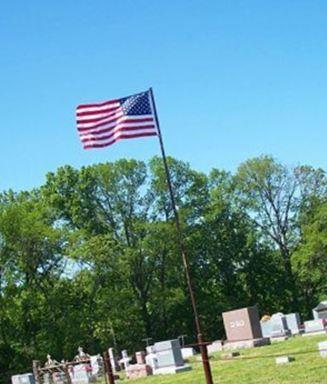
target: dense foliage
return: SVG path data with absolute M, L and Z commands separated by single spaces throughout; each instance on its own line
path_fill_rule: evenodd
M 124 160 L 77 169 L 67 166 L 47 175 L 46 183 L 40 188 L 27 192 L 5 192 L 0 195 L 0 372 L 29 371 L 32 359 L 44 360 L 48 352 L 57 359 L 73 357 L 79 344 L 92 354 L 110 346 L 134 350 L 143 346 L 142 338 L 151 337 L 156 340 L 187 334 L 189 343 L 194 340 L 194 324 L 176 239 L 173 215 L 161 159 L 155 157 L 147 164 L 133 160 Z M 221 311 L 258 303 L 261 314 L 279 311 L 299 311 L 304 316 L 310 316 L 311 307 L 327 296 L 327 178 L 322 170 L 304 166 L 293 169 L 283 166 L 271 157 L 263 156 L 243 163 L 234 175 L 214 169 L 207 175 L 193 170 L 186 163 L 168 158 L 175 192 L 204 330 L 207 340 L 223 337 Z

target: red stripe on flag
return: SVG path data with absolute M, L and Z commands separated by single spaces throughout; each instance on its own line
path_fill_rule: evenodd
M 155 129 L 155 125 L 143 125 L 145 126 L 134 127 L 136 126 L 130 127 L 121 127 L 116 130 L 114 129 L 116 128 L 111 129 L 114 131 L 112 133 L 108 135 L 102 136 L 95 135 L 91 137 L 85 138 L 82 136 L 81 135 L 81 140 L 82 142 L 97 141 L 105 140 L 109 139 L 113 136 L 118 132 L 122 131 L 123 132 L 133 131 L 142 130 L 151 130 Z
M 118 103 L 119 101 L 119 99 L 115 99 L 115 100 L 106 101 L 101 103 L 85 104 L 78 105 L 76 109 L 78 110 L 78 109 L 94 107 L 99 107 L 112 104 L 114 103 Z
M 101 123 L 105 120 L 111 117 L 114 117 L 114 119 L 122 116 L 122 111 L 119 109 L 117 109 L 117 110 L 105 116 L 91 119 L 77 119 L 77 124 L 84 124 L 101 122 Z M 116 115 L 119 114 L 118 116 Z
M 122 107 L 118 106 L 116 106 L 114 107 L 101 110 L 93 111 L 76 112 L 76 116 L 78 117 L 82 117 L 95 115 L 102 114 L 111 113 L 120 109 Z
M 116 119 L 114 119 L 105 123 L 98 124 L 95 126 L 90 127 L 86 128 L 78 128 L 79 133 L 82 134 L 87 134 L 88 131 L 92 135 L 92 133 L 97 134 L 105 133 L 111 130 L 117 126 L 122 124 L 137 123 L 154 122 L 154 118 L 133 119 L 126 119 L 126 115 Z M 115 124 L 111 127 L 100 129 L 96 129 L 111 123 L 111 124 Z M 116 124 L 113 123 L 116 121 Z
M 155 136 L 158 134 L 154 132 L 150 132 L 148 133 L 142 133 L 130 135 L 126 135 L 124 134 L 120 135 L 116 138 L 109 142 L 108 142 L 101 144 L 97 144 L 85 145 L 83 148 L 87 150 L 89 149 L 98 148 L 103 148 L 107 146 L 109 146 L 115 143 L 120 140 L 125 139 L 129 139 L 142 137 Z

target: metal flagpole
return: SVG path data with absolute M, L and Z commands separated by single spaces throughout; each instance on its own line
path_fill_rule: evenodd
M 212 374 L 211 371 L 206 344 L 204 343 L 201 328 L 199 317 L 196 304 L 195 296 L 192 284 L 189 261 L 185 249 L 179 216 L 177 208 L 168 165 L 166 156 L 157 112 L 152 88 L 150 88 L 150 94 L 157 127 L 163 162 L 166 174 L 168 187 L 172 205 L 178 237 L 178 242 L 183 262 L 187 282 L 189 293 L 191 299 L 195 323 L 196 327 L 198 344 L 200 347 L 202 357 L 202 361 L 207 384 L 213 384 Z

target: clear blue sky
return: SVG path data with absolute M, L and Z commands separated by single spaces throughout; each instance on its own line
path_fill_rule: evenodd
M 153 85 L 167 152 L 203 171 L 216 167 L 233 171 L 245 159 L 265 153 L 271 154 L 290 165 L 304 163 L 327 169 L 326 91 L 327 87 L 327 0 L 214 0 L 210 1 L 174 0 L 70 1 L 12 0 L 1 3 L 0 22 L 0 97 L 1 131 L 0 154 L 0 190 L 11 188 L 18 190 L 40 185 L 44 180 L 46 173 L 68 163 L 76 167 L 102 161 L 113 161 L 122 157 L 133 157 L 146 160 L 160 151 L 155 138 L 124 141 L 103 150 L 83 151 L 77 136 L 74 118 L 74 108 L 79 103 L 100 101 L 141 91 Z

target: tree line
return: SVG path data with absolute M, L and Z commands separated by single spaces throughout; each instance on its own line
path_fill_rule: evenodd
M 112 163 L 98 164 L 77 169 L 67 165 L 47 175 L 45 184 L 28 192 L 3 191 L 0 196 L 0 372 L 4 373 L 0 380 L 6 380 L 6 374 L 27 370 L 34 358 L 44 361 L 48 352 L 57 359 L 73 357 L 80 344 L 90 353 L 97 353 L 113 345 L 117 352 L 123 347 L 131 352 L 144 347 L 142 339 L 150 337 L 155 341 L 187 334 L 189 343 L 195 340 L 193 318 L 177 242 L 177 238 L 162 160 L 156 157 L 147 163 L 125 159 Z M 268 155 L 243 162 L 234 174 L 217 169 L 205 174 L 192 169 L 188 164 L 173 158 L 168 159 L 200 313 L 206 339 L 213 340 L 224 336 L 221 312 L 258 303 L 261 314 L 297 311 L 305 318 L 311 318 L 311 308 L 327 296 L 327 179 L 324 170 L 307 166 L 287 167 Z

